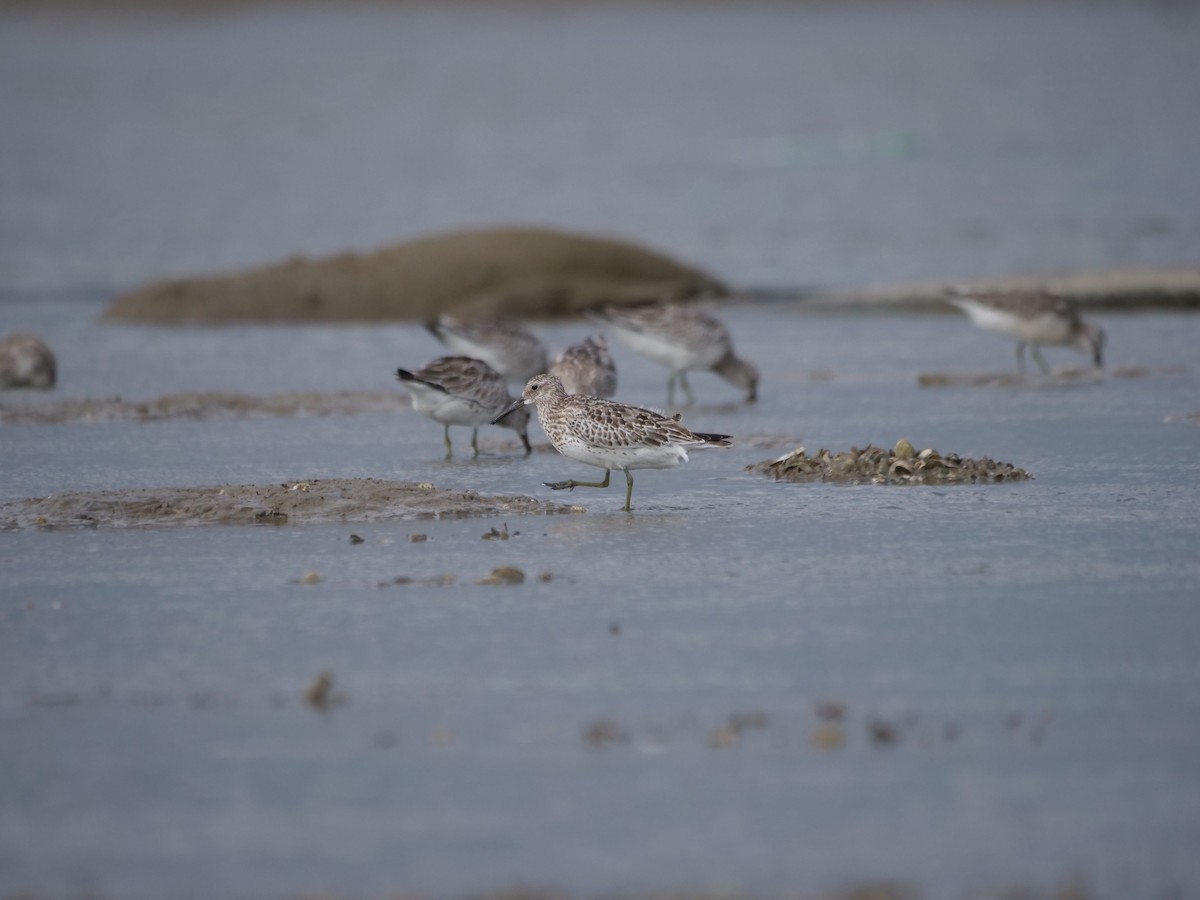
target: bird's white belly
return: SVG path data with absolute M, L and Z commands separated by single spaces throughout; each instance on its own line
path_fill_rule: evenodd
M 672 467 L 688 460 L 687 448 L 679 445 L 618 447 L 614 448 L 597 448 L 569 435 L 555 443 L 556 449 L 565 456 L 583 463 L 605 469 L 659 469 Z
M 672 371 L 697 368 L 709 368 L 721 359 L 722 347 L 705 348 L 690 347 L 657 335 L 627 330 L 619 329 L 618 334 L 631 349 L 667 367 Z
M 1019 341 L 1035 343 L 1056 344 L 1067 343 L 1070 338 L 1070 330 L 1068 322 L 1061 317 L 1048 312 L 1031 318 L 1024 318 L 1003 310 L 997 310 L 985 305 L 965 302 L 962 307 L 974 323 L 980 327 L 1007 335 Z
M 494 416 L 501 409 L 493 409 L 472 401 L 436 390 L 423 385 L 410 383 L 406 385 L 412 397 L 413 407 L 416 411 L 443 424 L 477 426 L 489 423 Z

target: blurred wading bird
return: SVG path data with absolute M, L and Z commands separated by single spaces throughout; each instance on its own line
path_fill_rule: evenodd
M 565 349 L 551 365 L 547 373 L 556 376 L 563 382 L 564 389 L 570 394 L 582 394 L 604 398 L 613 397 L 617 388 L 617 375 L 615 365 L 609 352 L 607 341 L 603 335 L 595 335 Z
M 1040 353 L 1040 345 L 1070 346 L 1091 356 L 1096 368 L 1102 368 L 1106 336 L 1103 329 L 1083 321 L 1073 300 L 1043 291 L 978 291 L 956 286 L 947 289 L 948 301 L 965 312 L 976 326 L 1013 337 L 1017 341 L 1016 350 L 1018 372 L 1025 373 L 1025 345 L 1030 345 L 1032 357 L 1045 375 L 1051 370 Z
M 668 417 L 653 411 L 587 395 L 567 394 L 560 379 L 552 375 L 537 375 L 526 384 L 522 396 L 506 408 L 496 420 L 527 405 L 535 405 L 543 429 L 556 449 L 566 457 L 606 470 L 605 478 L 599 482 L 564 481 L 544 483 L 553 490 L 572 489 L 579 486 L 604 488 L 609 486 L 611 470 L 618 469 L 626 473 L 627 487 L 624 510 L 630 512 L 633 484 L 632 469 L 670 468 L 688 460 L 688 448 L 731 446 L 728 435 L 692 432 L 681 424 L 679 415 Z
M 608 307 L 595 314 L 596 318 L 612 327 L 623 342 L 635 351 L 670 369 L 667 405 L 673 405 L 675 380 L 680 383 L 689 404 L 695 401 L 685 374 L 691 369 L 710 370 L 732 384 L 747 391 L 746 402 L 756 402 L 759 374 L 755 366 L 735 356 L 729 331 L 720 321 L 692 307 L 672 304 L 653 304 L 636 307 Z
M 436 359 L 415 372 L 400 368 L 395 374 L 410 393 L 414 410 L 444 425 L 444 442 L 447 460 L 452 457 L 452 450 L 449 429 L 452 424 L 473 427 L 471 444 L 475 457 L 479 455 L 477 441 L 478 425 L 497 424 L 516 430 L 528 456 L 532 449 L 527 434 L 529 412 L 513 404 L 504 379 L 485 362 L 463 356 L 449 356 Z
M 453 352 L 484 361 L 506 379 L 523 383 L 532 376 L 546 371 L 548 361 L 546 348 L 539 338 L 519 322 L 505 319 L 461 319 L 445 314 L 426 324 L 427 330 Z

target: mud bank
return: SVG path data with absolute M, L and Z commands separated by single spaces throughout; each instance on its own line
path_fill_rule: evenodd
M 1070 367 L 1055 370 L 1046 375 L 1027 373 L 1023 374 L 1015 370 L 1003 372 L 925 372 L 917 375 L 918 386 L 926 388 L 949 387 L 1005 387 L 1019 385 L 1052 388 L 1075 384 L 1088 384 L 1099 383 L 1109 379 L 1140 379 L 1152 377 L 1170 377 L 1188 374 L 1187 366 L 1172 366 L 1152 368 L 1133 366 L 1126 366 L 1109 369 L 1102 369 Z
M 0 503 L 0 531 L 40 527 L 108 527 L 285 524 L 310 524 L 336 522 L 362 522 L 396 518 L 458 518 L 504 514 L 552 514 L 582 512 L 580 507 L 546 502 L 523 496 L 484 496 L 475 492 L 440 489 L 430 484 L 363 479 L 324 479 L 269 485 L 223 485 L 68 492 L 48 496 Z
M 366 254 L 348 253 L 336 257 L 312 260 L 302 257 L 248 271 L 154 282 L 116 299 L 102 317 L 109 322 L 216 325 L 237 322 L 306 322 L 420 320 L 451 310 L 465 314 L 543 317 L 575 314 L 604 303 L 654 298 L 669 299 L 700 291 L 724 294 L 726 288 L 713 277 L 655 252 L 627 242 L 530 228 L 501 228 L 445 234 L 399 244 Z
M 411 401 L 407 394 L 396 392 L 346 391 L 331 393 L 309 392 L 292 392 L 263 396 L 216 392 L 187 392 L 164 395 L 146 401 L 130 401 L 119 397 L 97 398 L 78 398 L 41 402 L 0 401 L 0 422 L 7 425 L 92 423 L 99 422 L 149 422 L 175 419 L 208 420 L 265 417 L 348 415 L 367 413 L 393 413 L 411 410 Z
M 1134 311 L 1156 309 L 1200 310 L 1200 268 L 1177 269 L 1123 269 L 1056 275 L 1020 275 L 957 281 L 952 283 L 984 291 L 1049 290 L 1074 300 L 1086 309 L 1123 310 Z M 931 281 L 922 283 L 877 285 L 845 290 L 810 290 L 797 292 L 792 296 L 808 308 L 837 310 L 888 311 L 908 310 L 958 312 L 946 300 L 945 290 L 951 281 Z M 788 292 L 780 292 L 786 299 Z

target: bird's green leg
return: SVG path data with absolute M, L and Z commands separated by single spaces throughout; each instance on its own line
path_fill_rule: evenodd
M 446 459 L 448 460 L 452 458 L 452 446 L 449 433 L 449 426 L 448 424 L 444 426 L 444 444 L 446 451 Z
M 627 481 L 627 493 L 624 511 L 629 512 L 631 511 L 631 498 L 633 486 L 633 478 L 630 470 L 626 469 L 625 473 Z
M 554 490 L 572 490 L 576 487 L 588 487 L 605 488 L 609 486 L 611 471 L 606 469 L 606 473 L 602 482 L 585 482 L 570 480 L 559 482 L 544 482 L 546 486 Z
M 1025 351 L 1026 343 L 1022 341 L 1018 341 L 1016 347 L 1016 355 L 1018 372 L 1021 376 L 1025 374 Z
M 1031 345 L 1031 354 L 1038 365 L 1043 375 L 1051 375 L 1051 370 L 1049 366 L 1041 355 L 1039 346 L 1036 343 Z
M 686 370 L 679 372 L 679 381 L 684 390 L 685 395 L 687 398 L 687 405 L 691 405 L 694 404 L 694 397 L 686 377 Z
M 473 449 L 473 455 L 476 459 L 479 455 L 479 449 L 477 443 L 477 439 L 478 429 L 477 427 L 473 429 L 471 445 Z

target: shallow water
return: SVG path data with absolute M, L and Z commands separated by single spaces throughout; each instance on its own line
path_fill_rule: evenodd
M 360 250 L 445 229 L 517 222 L 560 226 L 642 240 L 740 285 L 843 285 L 1146 265 L 1196 265 L 1200 234 L 1200 187 L 1193 150 L 1200 141 L 1200 13 L 1195 3 L 1051 3 L 573 5 L 560 11 L 399 4 L 262 8 L 194 16 L 60 18 L 0 13 L 0 214 L 0 288 L 29 292 L 129 289 L 153 277 L 210 272 L 308 254 Z
M 767 303 L 724 309 L 740 350 L 764 369 L 762 402 L 742 407 L 733 388 L 704 373 L 692 378 L 700 401 L 685 422 L 736 436 L 732 450 L 697 452 L 685 468 L 636 474 L 633 515 L 621 513 L 622 487 L 572 493 L 585 515 L 509 519 L 509 541 L 481 540 L 500 519 L 418 520 L 331 526 L 52 531 L 0 534 L 0 771 L 0 887 L 134 897 L 278 895 L 324 888 L 357 896 L 410 888 L 447 893 L 533 882 L 592 892 L 722 886 L 763 893 L 827 888 L 877 877 L 909 881 L 932 897 L 1015 883 L 1053 885 L 1080 872 L 1099 896 L 1152 897 L 1199 887 L 1200 633 L 1197 605 L 1200 486 L 1196 425 L 1162 421 L 1198 405 L 1200 318 L 1180 315 L 1105 316 L 1114 366 L 1146 366 L 1147 377 L 985 388 L 918 388 L 920 371 L 1006 371 L 1012 347 L 955 316 L 825 316 Z M 592 472 L 549 452 L 522 459 L 507 431 L 484 429 L 485 458 L 443 461 L 439 426 L 408 411 L 399 415 L 5 427 L 0 430 L 0 500 L 70 489 L 371 476 L 563 499 L 540 483 Z M 174 389 L 376 389 L 394 369 L 438 355 L 433 340 L 416 326 L 195 330 L 93 326 L 94 304 L 44 302 L 28 313 L 67 361 L 59 394 L 147 396 Z M 792 449 L 893 443 L 902 436 L 921 446 L 1012 461 L 1036 475 L 1028 484 L 941 488 L 775 484 L 742 468 Z M 623 399 L 661 404 L 666 373 L 615 346 Z M 845 702 L 844 746 L 823 751 L 811 741 L 820 700 Z M 304 688 L 325 668 L 349 702 L 320 713 L 303 703 Z M 728 717 L 757 711 L 769 722 L 720 747 Z M 474 584 L 499 565 L 517 565 L 530 577 L 519 587 Z M 630 740 L 593 747 L 584 730 L 607 719 Z M 581 322 L 539 328 L 555 348 L 591 330 Z M 444 575 L 455 585 L 378 587 L 381 581 Z M 871 740 L 873 716 L 895 726 L 895 744 Z M 1054 365 L 1079 362 L 1069 351 L 1046 351 Z

